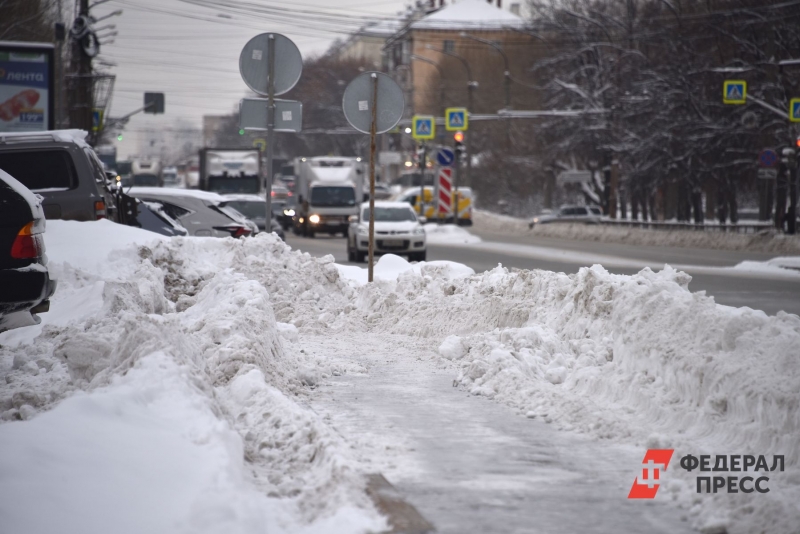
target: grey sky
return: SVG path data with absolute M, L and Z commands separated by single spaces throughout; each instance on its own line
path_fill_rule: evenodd
M 91 10 L 94 16 L 99 17 L 119 9 L 124 11 L 123 15 L 100 22 L 98 26 L 115 23 L 118 34 L 113 44 L 103 46 L 100 59 L 117 64 L 110 71 L 117 75 L 110 116 L 119 116 L 141 107 L 144 91 L 163 91 L 166 95 L 166 112 L 163 116 L 137 115 L 128 124 L 123 142 L 119 144 L 120 156 L 125 157 L 140 151 L 140 142 L 147 129 L 161 130 L 178 127 L 199 127 L 202 115 L 231 113 L 247 89 L 238 72 L 238 59 L 241 48 L 254 35 L 268 31 L 281 32 L 296 43 L 304 57 L 324 52 L 335 38 L 343 38 L 362 23 L 362 17 L 391 17 L 404 8 L 407 0 L 304 0 L 300 2 L 269 0 L 249 0 L 269 12 L 247 15 L 236 13 L 235 8 L 242 0 L 231 3 L 224 0 L 111 0 Z

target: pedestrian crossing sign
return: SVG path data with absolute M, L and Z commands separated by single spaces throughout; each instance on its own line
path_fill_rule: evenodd
M 412 120 L 412 137 L 419 140 L 428 139 L 434 139 L 435 135 L 435 122 L 434 117 L 431 116 L 415 115 Z
M 461 108 L 447 108 L 445 111 L 445 126 L 448 131 L 466 131 L 468 128 L 468 112 L 467 108 L 459 107 Z
M 726 104 L 745 104 L 746 102 L 747 85 L 746 81 L 738 80 L 725 80 L 723 88 L 723 102 Z
M 789 117 L 791 122 L 800 122 L 800 98 L 795 98 L 790 100 L 790 106 Z

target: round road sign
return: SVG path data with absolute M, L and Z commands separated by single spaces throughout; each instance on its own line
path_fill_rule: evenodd
M 777 166 L 778 162 L 778 157 L 777 153 L 773 150 L 769 149 L 765 149 L 759 153 L 758 160 L 759 166 L 765 168 L 769 168 Z
M 377 93 L 376 133 L 383 133 L 392 129 L 397 125 L 402 117 L 404 109 L 404 98 L 403 91 L 397 83 L 387 75 L 379 72 L 365 72 L 352 80 L 345 90 L 342 105 L 345 116 L 350 124 L 358 131 L 369 134 L 374 103 L 373 98 L 373 74 L 377 77 L 378 82 Z
M 448 166 L 452 165 L 455 160 L 455 154 L 453 150 L 448 147 L 441 147 L 437 152 L 436 158 L 439 164 L 443 166 Z
M 302 73 L 302 58 L 298 48 L 289 38 L 277 33 L 263 33 L 252 38 L 244 47 L 240 55 L 239 64 L 240 73 L 247 86 L 256 93 L 268 97 L 269 67 L 270 46 L 274 45 L 274 95 L 280 95 L 287 92 L 293 88 L 299 80 Z

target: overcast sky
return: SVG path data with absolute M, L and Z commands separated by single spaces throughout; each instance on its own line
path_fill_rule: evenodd
M 119 144 L 121 158 L 138 152 L 143 134 L 152 129 L 200 127 L 202 115 L 231 113 L 247 90 L 238 72 L 238 58 L 242 47 L 254 35 L 270 31 L 284 34 L 296 43 L 304 57 L 323 53 L 336 38 L 344 38 L 369 18 L 393 17 L 404 8 L 409 0 L 305 0 L 301 2 L 270 0 L 111 0 L 94 8 L 91 13 L 97 18 L 122 8 L 124 14 L 100 22 L 95 26 L 116 25 L 115 42 L 102 47 L 99 60 L 114 63 L 110 70 L 117 77 L 109 116 L 121 116 L 142 106 L 143 92 L 148 91 L 164 92 L 166 96 L 166 114 L 158 116 L 139 114 L 128 123 L 123 142 Z M 257 4 L 263 12 L 237 13 L 236 5 Z M 96 59 L 95 66 L 103 66 Z

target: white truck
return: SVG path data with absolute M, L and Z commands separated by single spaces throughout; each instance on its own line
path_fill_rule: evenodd
M 131 185 L 138 186 L 148 186 L 163 187 L 163 182 L 160 160 L 147 158 L 134 158 L 132 161 L 132 168 Z
M 298 203 L 295 215 L 293 219 L 295 233 L 313 238 L 316 232 L 347 235 L 349 225 L 348 220 L 349 216 L 357 214 L 359 206 L 364 199 L 363 188 L 365 173 L 362 158 L 321 156 L 319 157 L 296 158 L 294 162 L 296 179 L 295 186 L 295 193 Z
M 199 153 L 199 189 L 216 192 L 221 194 L 236 193 L 244 193 L 257 194 L 261 192 L 263 183 L 261 168 L 261 159 L 259 150 L 248 150 L 213 148 L 202 148 Z

